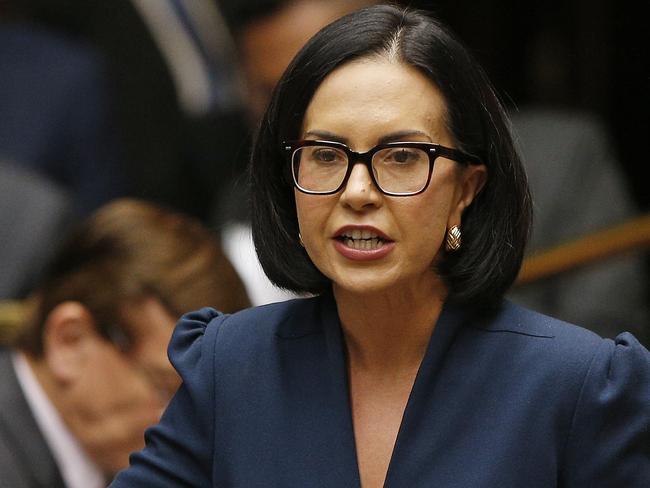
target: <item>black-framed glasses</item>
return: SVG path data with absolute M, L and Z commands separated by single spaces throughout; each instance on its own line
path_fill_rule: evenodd
M 421 193 L 428 187 L 436 158 L 443 157 L 453 160 L 461 164 L 482 164 L 478 158 L 458 150 L 432 143 L 420 142 L 394 142 L 377 145 L 368 151 L 361 153 L 353 151 L 343 143 L 319 140 L 300 140 L 283 142 L 283 149 L 291 163 L 294 186 L 303 193 L 322 195 L 333 194 L 341 190 L 348 181 L 354 165 L 360 162 L 366 166 L 374 184 L 382 193 L 392 196 L 409 196 Z

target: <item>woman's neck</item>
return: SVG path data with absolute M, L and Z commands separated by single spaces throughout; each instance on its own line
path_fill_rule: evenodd
M 400 288 L 396 291 L 365 293 L 356 293 L 341 289 L 334 284 L 334 294 L 345 340 L 350 366 L 378 372 L 390 370 L 394 372 L 419 366 L 436 323 L 441 312 L 446 294 L 443 285 L 435 292 L 431 289 Z

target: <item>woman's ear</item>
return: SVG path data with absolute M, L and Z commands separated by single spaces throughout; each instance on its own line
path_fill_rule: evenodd
M 461 173 L 458 189 L 456 203 L 450 215 L 448 228 L 454 225 L 461 226 L 463 211 L 472 203 L 474 199 L 483 188 L 487 180 L 487 170 L 486 165 L 471 165 L 464 168 Z
M 87 361 L 92 358 L 92 351 L 94 343 L 100 339 L 92 316 L 88 310 L 83 304 L 73 301 L 67 301 L 61 303 L 52 309 L 45 321 L 43 332 L 44 360 L 54 379 L 60 382 L 67 383 L 73 382 L 80 374 L 87 365 Z

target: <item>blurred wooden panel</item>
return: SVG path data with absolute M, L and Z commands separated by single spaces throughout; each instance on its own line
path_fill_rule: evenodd
M 644 250 L 650 248 L 650 213 L 627 221 L 621 224 L 598 231 L 577 239 L 537 253 L 525 259 L 516 284 L 524 284 L 536 281 L 598 261 L 624 253 Z

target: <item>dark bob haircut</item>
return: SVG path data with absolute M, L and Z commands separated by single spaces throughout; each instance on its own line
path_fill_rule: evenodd
M 321 30 L 298 53 L 280 80 L 258 131 L 251 158 L 252 214 L 253 239 L 262 266 L 270 280 L 280 287 L 297 292 L 322 293 L 330 289 L 332 283 L 313 264 L 300 244 L 295 202 L 289 164 L 280 148 L 283 140 L 299 139 L 304 115 L 315 91 L 324 78 L 339 66 L 356 59 L 382 57 L 415 67 L 428 77 L 441 92 L 446 103 L 448 129 L 459 149 L 478 156 L 488 168 L 488 178 L 484 187 L 464 213 L 462 221 L 463 245 L 456 253 L 445 253 L 436 265 L 437 271 L 449 288 L 448 300 L 468 306 L 475 310 L 495 308 L 516 277 L 520 268 L 532 218 L 531 202 L 525 171 L 514 147 L 508 119 L 484 72 L 468 52 L 440 23 L 423 12 L 389 5 L 377 5 L 347 15 Z

